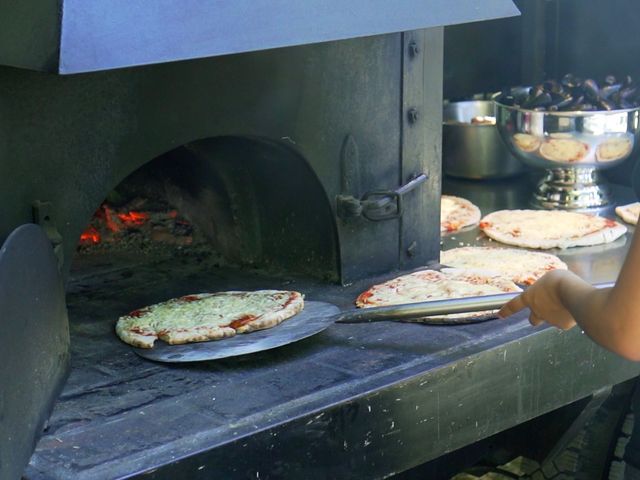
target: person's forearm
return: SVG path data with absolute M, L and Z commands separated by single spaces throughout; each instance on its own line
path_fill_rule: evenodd
M 629 318 L 630 313 L 616 301 L 616 293 L 613 288 L 597 289 L 577 277 L 570 277 L 561 283 L 559 294 L 562 303 L 572 315 L 581 329 L 596 342 L 608 349 L 627 358 L 634 360 L 640 360 L 640 319 Z

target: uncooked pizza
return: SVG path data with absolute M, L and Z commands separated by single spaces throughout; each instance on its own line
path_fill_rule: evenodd
M 559 269 L 567 270 L 567 265 L 556 256 L 547 253 L 511 248 L 483 247 L 470 246 L 451 249 L 440 253 L 440 262 L 449 267 L 490 271 L 510 279 L 517 284 L 526 285 L 531 285 L 543 275 L 549 271 Z
M 638 218 L 640 215 L 640 202 L 635 202 L 633 203 L 619 206 L 615 208 L 616 214 L 620 216 L 624 221 L 630 224 L 637 225 Z
M 301 311 L 304 307 L 303 297 L 299 292 L 274 290 L 234 291 L 188 295 L 133 311 L 117 320 L 116 333 L 123 341 L 136 347 L 151 348 L 158 338 L 170 344 L 180 344 L 222 339 L 233 336 L 237 333 L 246 333 L 273 327 Z
M 371 287 L 360 295 L 355 302 L 357 307 L 364 308 L 469 297 L 482 296 L 522 291 L 517 285 L 507 278 L 492 273 L 470 270 L 449 268 L 441 271 L 429 270 L 424 270 L 401 276 Z M 496 311 L 483 311 L 434 316 L 428 317 L 428 321 L 451 321 L 474 318 L 478 319 L 487 318 L 495 315 Z
M 441 232 L 453 233 L 469 226 L 477 225 L 481 217 L 481 213 L 479 208 L 468 200 L 460 197 L 447 195 L 441 195 Z
M 623 235 L 627 230 L 625 226 L 611 219 L 583 213 L 563 211 L 517 210 L 500 210 L 485 216 L 480 222 L 480 228 L 489 237 L 499 242 L 520 247 L 542 249 L 595 245 L 611 242 Z

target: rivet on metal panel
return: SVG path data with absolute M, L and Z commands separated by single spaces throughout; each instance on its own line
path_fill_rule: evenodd
M 407 247 L 406 253 L 409 257 L 413 257 L 416 253 L 417 247 L 417 243 L 418 242 L 414 241 Z
M 417 122 L 419 118 L 419 113 L 417 109 L 415 108 L 410 108 L 407 113 L 407 116 L 409 123 L 413 124 Z
M 413 58 L 417 56 L 420 52 L 420 50 L 416 42 L 415 41 L 411 41 L 408 45 L 408 50 L 409 56 Z

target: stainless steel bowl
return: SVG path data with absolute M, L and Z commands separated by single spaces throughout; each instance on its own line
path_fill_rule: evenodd
M 580 112 L 552 112 L 527 110 L 496 102 L 496 125 L 502 139 L 514 155 L 529 166 L 548 169 L 546 176 L 539 184 L 532 201 L 534 205 L 545 208 L 578 209 L 600 208 L 609 205 L 613 202 L 608 185 L 601 177 L 599 170 L 613 166 L 625 160 L 636 149 L 640 126 L 640 108 L 608 111 Z
M 452 102 L 445 105 L 443 113 L 443 170 L 445 174 L 458 178 L 475 179 L 502 178 L 521 173 L 526 169 L 523 164 L 512 155 L 501 140 L 498 132 L 494 123 L 472 123 L 473 119 L 480 117 L 489 117 L 495 119 L 494 102 L 490 100 Z

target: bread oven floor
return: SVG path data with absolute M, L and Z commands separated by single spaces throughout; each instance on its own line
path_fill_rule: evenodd
M 141 306 L 193 292 L 233 289 L 283 288 L 303 291 L 307 299 L 327 301 L 347 309 L 360 291 L 376 279 L 344 287 L 302 278 L 270 278 L 257 272 L 230 270 L 215 266 L 214 259 L 187 256 L 149 262 L 93 265 L 91 270 L 74 274 L 68 287 L 72 358 L 72 372 L 24 476 L 30 479 L 82 479 L 123 478 L 145 473 L 145 478 L 346 478 L 356 470 L 361 477 L 375 478 L 402 471 L 585 396 L 600 387 L 625 380 L 639 373 L 637 366 L 621 360 L 595 346 L 576 329 L 563 333 L 550 328 L 532 329 L 523 315 L 510 320 L 449 327 L 385 322 L 359 325 L 334 325 L 318 335 L 281 348 L 247 356 L 194 364 L 159 364 L 142 359 L 113 334 L 117 316 Z M 611 268 L 611 258 L 620 263 L 626 248 L 624 243 L 596 253 Z M 479 242 L 474 232 L 446 240 L 447 244 Z M 474 199 L 472 190 L 466 195 L 485 207 L 480 194 Z M 606 275 L 602 269 L 587 275 Z

